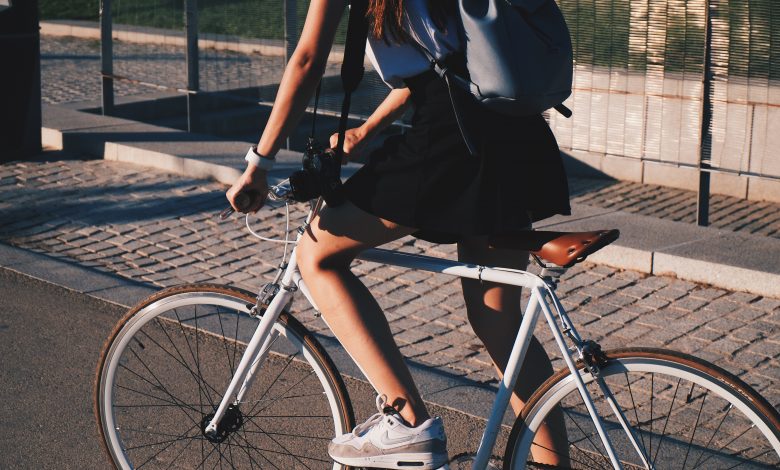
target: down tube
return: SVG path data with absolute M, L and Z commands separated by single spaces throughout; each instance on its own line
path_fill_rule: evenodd
M 475 459 L 472 466 L 472 470 L 481 470 L 486 468 L 491 454 L 508 404 L 516 383 L 539 316 L 540 309 L 538 297 L 533 295 L 530 298 L 514 343 L 502 380 L 499 384 L 497 395 L 494 403 Z

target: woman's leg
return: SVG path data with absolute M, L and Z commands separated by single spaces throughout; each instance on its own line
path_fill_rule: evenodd
M 427 411 L 401 354 L 393 338 L 386 318 L 380 307 L 368 290 L 350 270 L 350 264 L 357 254 L 366 249 L 386 243 L 412 233 L 412 229 L 395 224 L 369 214 L 348 202 L 334 208 L 326 207 L 313 222 L 310 229 L 297 246 L 296 257 L 303 278 L 327 324 L 379 393 L 387 395 L 389 404 L 398 409 L 402 417 L 413 426 L 429 418 Z
M 469 320 L 475 332 L 485 346 L 500 376 L 506 367 L 522 318 L 521 303 L 521 288 L 462 278 L 462 286 Z M 510 403 L 516 415 L 520 413 L 527 399 L 553 372 L 550 360 L 540 342 L 534 337 L 531 341 Z M 478 264 L 519 269 L 526 269 L 528 262 L 528 253 L 514 250 L 503 250 L 490 248 L 486 237 L 472 237 L 458 244 L 458 254 L 461 261 Z M 538 432 L 532 447 L 532 453 L 536 462 L 568 466 L 568 452 L 564 421 L 561 411 L 557 409 L 553 416 Z

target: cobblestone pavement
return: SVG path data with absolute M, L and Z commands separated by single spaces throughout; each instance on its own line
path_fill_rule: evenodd
M 254 290 L 271 275 L 282 254 L 280 245 L 252 240 L 238 218 L 220 222 L 215 214 L 225 206 L 222 185 L 157 172 L 147 168 L 113 162 L 62 159 L 58 161 L 13 163 L 0 166 L 0 240 L 111 273 L 163 287 L 190 282 L 228 283 Z M 713 288 L 667 277 L 649 276 L 585 263 L 567 271 L 559 289 L 565 306 L 582 332 L 609 347 L 632 345 L 663 346 L 698 355 L 742 376 L 777 406 L 780 400 L 780 300 Z M 414 361 L 481 382 L 495 381 L 487 355 L 468 326 L 458 282 L 446 276 L 358 262 L 353 266 L 383 307 L 403 353 Z M 255 229 L 265 236 L 280 236 L 284 227 L 284 210 L 263 210 L 253 222 Z M 454 245 L 436 245 L 409 238 L 390 244 L 394 248 L 437 256 L 454 257 Z M 329 335 L 323 322 L 299 299 L 294 305 L 294 314 L 311 329 Z M 552 352 L 551 335 L 540 329 L 537 335 Z M 293 220 L 299 220 L 305 213 L 298 206 L 292 210 Z
M 696 223 L 697 204 L 697 192 L 654 185 L 612 180 L 578 179 L 572 185 L 573 201 L 591 206 L 628 212 L 670 220 L 691 223 Z M 721 195 L 712 195 L 710 201 L 710 218 L 712 227 L 728 230 L 780 238 L 780 203 L 752 201 Z

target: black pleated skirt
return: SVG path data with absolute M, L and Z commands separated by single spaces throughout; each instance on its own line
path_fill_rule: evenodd
M 463 91 L 459 101 L 459 115 L 466 115 L 469 132 L 478 143 L 479 155 L 471 155 L 459 130 L 446 82 L 430 71 L 406 80 L 415 107 L 410 129 L 402 135 L 390 137 L 369 156 L 368 162 L 345 183 L 346 197 L 359 208 L 384 219 L 419 230 L 417 237 L 436 242 L 455 242 L 464 236 L 505 235 L 528 229 L 531 223 L 558 214 L 570 214 L 568 186 L 558 146 L 548 125 L 541 115 L 528 117 L 510 117 L 494 113 L 472 102 Z

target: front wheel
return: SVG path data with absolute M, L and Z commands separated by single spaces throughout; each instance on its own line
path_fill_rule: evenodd
M 780 468 L 780 415 L 771 405 L 744 382 L 721 368 L 685 354 L 649 348 L 629 348 L 607 352 L 608 363 L 600 372 L 633 430 L 651 469 L 775 469 Z M 540 443 L 533 443 L 536 432 L 551 412 L 560 406 L 565 421 L 568 444 L 569 467 L 581 469 L 613 468 L 569 371 L 561 370 L 543 384 L 531 398 L 513 426 L 505 456 L 505 469 L 548 468 L 544 465 L 534 463 L 533 455 Z M 594 401 L 621 464 L 627 469 L 648 468 L 611 410 L 593 376 L 579 365 L 581 375 Z
M 255 296 L 245 291 L 221 286 L 197 284 L 166 289 L 139 303 L 122 318 L 105 344 L 97 369 L 95 385 L 95 410 L 102 442 L 114 465 L 121 469 L 142 468 L 238 468 L 243 469 L 342 468 L 328 458 L 327 445 L 334 436 L 350 431 L 354 425 L 353 413 L 345 385 L 332 362 L 316 339 L 292 317 L 282 312 L 272 331 L 270 348 L 242 399 L 229 407 L 220 423 L 217 435 L 207 435 L 205 431 L 258 323 L 258 319 L 249 315 Z

